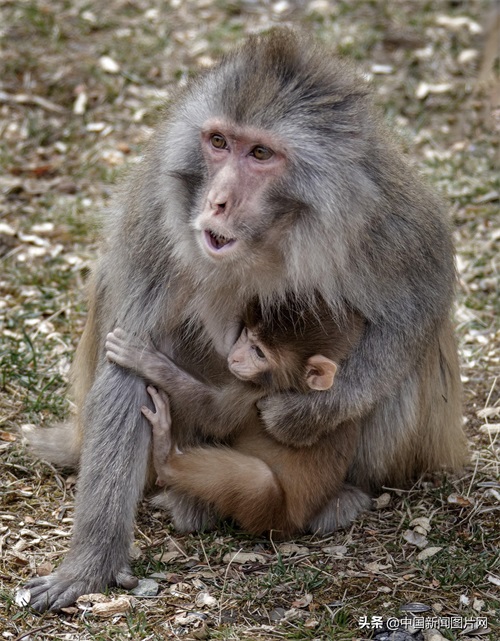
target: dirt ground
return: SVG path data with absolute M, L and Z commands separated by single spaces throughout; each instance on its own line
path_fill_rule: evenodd
M 9 641 L 53 639 L 81 640 L 94 639 L 360 640 L 392 638 L 379 627 L 380 621 L 408 619 L 408 632 L 392 636 L 393 641 L 500 640 L 500 560 L 499 553 L 500 477 L 500 161 L 498 145 L 500 127 L 498 39 L 492 2 L 485 0 L 276 0 L 107 0 L 0 0 L 0 638 Z M 84 282 L 96 252 L 100 217 L 118 176 L 136 161 L 175 88 L 249 33 L 287 22 L 312 31 L 340 53 L 357 61 L 373 83 L 377 100 L 413 161 L 449 202 L 456 245 L 459 286 L 455 317 L 462 364 L 466 426 L 471 452 L 470 464 L 459 476 L 427 478 L 405 491 L 387 488 L 372 510 L 347 530 L 325 537 L 305 536 L 286 543 L 250 537 L 226 524 L 211 534 L 179 536 L 160 513 L 141 505 L 135 534 L 134 569 L 146 592 L 132 597 L 117 590 L 83 602 L 61 614 L 37 615 L 16 603 L 15 592 L 31 575 L 48 573 L 64 556 L 72 523 L 75 477 L 29 459 L 17 431 L 22 424 L 50 425 L 72 411 L 65 394 L 70 363 L 85 320 Z

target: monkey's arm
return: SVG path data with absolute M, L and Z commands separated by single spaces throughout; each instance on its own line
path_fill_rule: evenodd
M 192 430 L 195 436 L 201 430 L 205 436 L 221 439 L 228 436 L 237 429 L 248 416 L 249 406 L 254 404 L 257 399 L 249 393 L 242 395 L 239 381 L 234 381 L 220 389 L 200 381 L 178 366 L 174 361 L 151 345 L 141 347 L 133 344 L 125 331 L 117 327 L 113 332 L 108 334 L 106 340 L 106 357 L 112 362 L 134 372 L 167 393 L 174 407 L 180 408 L 183 418 L 183 429 Z M 240 401 L 244 398 L 249 401 L 236 404 L 230 400 L 233 395 L 238 395 Z
M 365 330 L 359 342 L 341 365 L 332 388 L 328 391 L 308 393 L 305 397 L 289 393 L 260 402 L 262 417 L 270 433 L 280 441 L 301 446 L 314 442 L 320 434 L 335 428 L 342 421 L 367 416 L 376 410 L 382 422 L 391 421 L 393 435 L 400 430 L 411 432 L 418 423 L 421 409 L 448 396 L 445 371 L 453 367 L 441 353 L 453 354 L 454 349 L 445 349 L 444 345 L 454 342 L 448 315 L 454 293 L 455 275 L 452 246 L 447 224 L 429 210 L 388 216 L 372 229 L 370 234 L 358 248 L 359 258 L 351 261 L 349 304 L 367 318 Z M 432 397 L 421 397 L 422 380 L 432 380 Z M 391 404 L 395 413 L 389 418 L 387 412 Z
M 290 445 L 305 446 L 313 444 L 324 433 L 331 430 L 344 421 L 365 415 L 379 401 L 394 391 L 395 379 L 401 380 L 407 375 L 416 358 L 416 341 L 410 337 L 395 333 L 390 326 L 376 326 L 368 323 L 363 339 L 340 367 L 332 388 L 326 391 L 310 392 L 306 395 L 290 392 L 268 397 L 258 402 L 262 418 L 270 434 L 282 442 Z

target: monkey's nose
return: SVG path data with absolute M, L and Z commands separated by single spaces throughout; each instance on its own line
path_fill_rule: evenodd
M 214 214 L 216 215 L 224 213 L 226 209 L 226 202 L 221 202 L 223 203 L 215 203 L 212 207 L 213 211 L 214 209 Z

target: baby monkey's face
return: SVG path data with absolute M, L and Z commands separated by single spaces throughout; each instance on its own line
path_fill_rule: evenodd
M 321 391 L 329 389 L 332 385 L 338 365 L 331 360 L 319 354 L 311 356 L 304 362 L 294 353 L 293 348 L 280 348 L 275 346 L 272 350 L 258 336 L 258 325 L 256 331 L 251 328 L 244 327 L 239 337 L 233 346 L 228 356 L 228 365 L 231 372 L 240 380 L 249 381 L 269 390 L 285 390 L 290 388 L 305 391 L 312 390 Z
M 270 351 L 258 338 L 256 334 L 250 329 L 244 327 L 239 337 L 231 349 L 228 358 L 228 365 L 231 372 L 238 378 L 246 381 L 259 379 L 262 374 L 270 371 L 274 363 L 274 360 Z

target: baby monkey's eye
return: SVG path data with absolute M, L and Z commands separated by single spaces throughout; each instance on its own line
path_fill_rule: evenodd
M 254 344 L 253 349 L 258 358 L 263 359 L 267 358 L 261 348 L 257 345 L 255 345 Z

